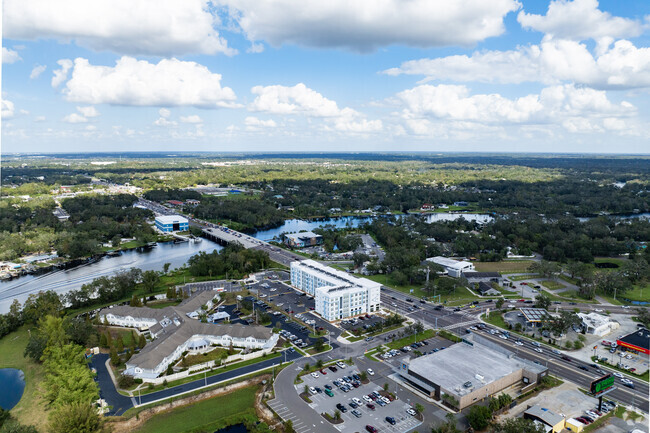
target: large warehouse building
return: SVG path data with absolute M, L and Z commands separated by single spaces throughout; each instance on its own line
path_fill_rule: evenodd
M 294 287 L 315 297 L 315 311 L 328 321 L 333 321 L 368 313 L 380 311 L 380 284 L 367 279 L 360 279 L 312 260 L 291 262 L 291 282 Z
M 469 334 L 462 343 L 457 343 L 444 350 L 409 360 L 403 361 L 397 372 L 405 382 L 430 398 L 440 401 L 452 401 L 457 409 L 461 410 L 489 396 L 496 394 L 509 387 L 518 384 L 526 386 L 539 382 L 547 373 L 547 368 L 517 356 L 512 352 L 477 335 Z
M 178 215 L 164 215 L 162 216 L 157 216 L 155 219 L 155 224 L 156 228 L 163 232 L 185 231 L 189 230 L 189 224 L 188 219 Z

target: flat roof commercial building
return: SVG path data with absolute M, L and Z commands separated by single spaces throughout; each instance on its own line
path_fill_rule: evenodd
M 155 225 L 157 229 L 163 232 L 185 231 L 189 230 L 189 223 L 187 218 L 177 215 L 164 215 L 162 216 L 157 216 L 155 219 Z
M 461 277 L 464 272 L 473 271 L 475 268 L 474 264 L 470 262 L 456 260 L 445 257 L 439 256 L 434 257 L 425 259 L 441 266 L 445 269 L 450 276 L 458 278 Z
M 525 411 L 523 417 L 542 424 L 546 429 L 548 431 L 555 433 L 561 432 L 565 427 L 565 419 L 564 417 L 538 405 L 534 405 Z
M 617 345 L 624 347 L 631 350 L 646 354 L 650 354 L 650 330 L 643 328 L 638 329 L 638 330 L 617 339 Z
M 547 368 L 519 357 L 512 352 L 475 334 L 468 334 L 463 341 L 438 352 L 402 362 L 397 372 L 407 383 L 428 397 L 440 401 L 452 402 L 456 409 L 460 410 L 516 384 L 528 385 L 539 382 L 547 373 Z
M 308 231 L 309 232 L 304 232 L 288 234 L 285 235 L 285 244 L 291 247 L 298 247 L 300 248 L 310 246 L 321 245 L 323 242 L 323 237 L 315 233 Z
M 593 334 L 601 337 L 608 334 L 619 327 L 619 323 L 611 320 L 606 316 L 592 312 L 590 313 L 577 313 L 577 315 L 582 321 L 582 325 L 587 333 Z
M 333 321 L 368 313 L 380 311 L 380 284 L 370 280 L 357 278 L 346 273 L 321 264 L 312 260 L 291 262 L 291 282 L 294 287 L 315 297 L 315 311 L 328 321 Z

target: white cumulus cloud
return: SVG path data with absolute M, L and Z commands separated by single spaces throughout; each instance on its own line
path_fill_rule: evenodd
M 0 100 L 1 113 L 0 117 L 3 118 L 8 119 L 13 117 L 14 115 L 14 110 L 15 110 L 13 102 L 10 101 L 3 98 L 4 99 Z
M 275 128 L 277 125 L 275 121 L 271 119 L 266 120 L 260 119 L 254 116 L 249 116 L 245 118 L 244 123 L 247 127 L 252 129 L 263 128 Z
M 499 126 L 515 124 L 522 125 L 552 124 L 561 125 L 570 132 L 598 130 L 606 123 L 609 130 L 620 124 L 617 120 L 635 115 L 636 108 L 627 102 L 613 103 L 608 99 L 606 92 L 589 88 L 580 88 L 573 85 L 558 85 L 545 88 L 538 94 L 532 94 L 511 100 L 499 94 L 471 94 L 467 86 L 457 85 L 440 85 L 436 86 L 425 84 L 398 93 L 394 102 L 403 109 L 401 115 L 406 125 L 416 134 L 430 130 L 432 121 L 445 121 L 460 122 L 464 125 Z
M 63 121 L 67 123 L 84 123 L 88 122 L 88 119 L 82 115 L 78 113 L 72 113 L 68 115 L 66 115 L 63 119 Z
M 2 47 L 2 63 L 5 64 L 11 64 L 16 62 L 22 60 L 18 53 L 16 51 L 9 49 L 5 47 Z
M 609 13 L 598 9 L 598 0 L 555 0 L 550 2 L 546 15 L 531 14 L 521 11 L 516 18 L 523 28 L 535 30 L 546 34 L 551 37 L 580 40 L 591 39 L 598 39 L 603 37 L 618 38 L 637 36 L 642 33 L 642 25 L 637 21 L 626 18 L 613 16 Z
M 76 109 L 85 117 L 90 117 L 90 118 L 99 116 L 99 113 L 94 106 L 89 106 L 83 107 L 77 106 Z
M 159 115 L 164 118 L 169 118 L 171 114 L 171 111 L 165 108 L 161 108 L 159 111 Z
M 139 61 L 132 57 L 124 56 L 118 60 L 114 67 L 91 65 L 87 59 L 81 58 L 75 59 L 71 77 L 67 82 L 63 92 L 68 101 L 90 104 L 102 104 L 144 106 L 193 106 L 205 108 L 230 107 L 237 107 L 235 93 L 231 88 L 221 86 L 221 75 L 210 72 L 207 67 L 195 62 L 173 59 L 164 59 L 155 64 L 143 60 Z
M 30 79 L 35 79 L 37 78 L 46 70 L 47 66 L 45 65 L 36 65 L 32 70 L 30 74 Z
M 235 53 L 215 29 L 220 23 L 218 16 L 212 13 L 208 0 L 159 0 L 153 3 L 146 0 L 64 0 L 60 1 L 40 0 L 5 0 L 3 4 L 3 37 L 11 39 L 32 40 L 51 38 L 66 42 L 73 40 L 79 45 L 96 50 L 109 50 L 119 54 L 172 56 L 194 53 L 207 54 L 224 53 L 230 55 Z
M 593 55 L 584 43 L 570 40 L 551 39 L 544 41 L 540 44 L 508 51 L 488 51 L 476 52 L 471 55 L 457 55 L 432 59 L 421 59 L 404 62 L 400 67 L 383 71 L 390 75 L 408 74 L 426 76 L 425 81 L 436 80 L 447 80 L 461 82 L 470 82 L 474 81 L 506 83 L 539 82 L 550 84 L 562 82 L 571 82 L 599 88 L 619 87 L 623 88 L 646 87 L 650 86 L 650 48 L 638 48 L 628 40 L 618 40 L 612 45 L 601 45 L 597 53 Z
M 73 62 L 68 59 L 62 59 L 57 61 L 57 63 L 61 68 L 53 71 L 53 77 L 51 81 L 52 88 L 57 88 L 60 84 L 67 80 L 68 72 L 73 66 Z
M 308 117 L 323 118 L 331 122 L 337 130 L 344 132 L 373 132 L 382 129 L 382 124 L 380 120 L 369 121 L 365 119 L 363 114 L 349 107 L 339 108 L 336 102 L 325 97 L 321 94 L 301 83 L 291 87 L 279 85 L 264 86 L 255 86 L 250 91 L 257 96 L 249 106 L 249 110 L 265 112 L 273 114 L 294 115 L 303 115 Z
M 181 116 L 180 119 L 181 122 L 186 123 L 198 124 L 203 123 L 203 121 L 200 116 L 196 115 L 192 115 L 188 116 Z
M 447 1 L 413 0 L 406 1 L 398 0 L 327 0 L 270 0 L 261 2 L 257 0 L 214 0 L 226 8 L 232 20 L 236 22 L 251 41 L 263 40 L 277 47 L 285 43 L 316 47 L 343 47 L 358 51 L 370 51 L 382 46 L 403 45 L 422 47 L 432 47 L 452 45 L 471 45 L 490 37 L 497 36 L 505 32 L 504 17 L 509 13 L 520 9 L 520 4 L 515 0 L 465 0 Z

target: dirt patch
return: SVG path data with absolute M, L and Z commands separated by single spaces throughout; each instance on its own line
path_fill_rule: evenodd
M 211 390 L 197 395 L 180 399 L 144 410 L 136 416 L 126 420 L 111 422 L 109 421 L 113 433 L 129 433 L 135 430 L 155 415 L 183 406 L 195 403 L 210 398 L 227 394 L 239 389 L 256 384 L 260 384 L 264 380 L 268 380 L 272 377 L 269 375 L 265 375 Z M 260 390 L 260 395 L 256 400 L 258 403 L 262 393 Z M 259 407 L 263 405 L 259 404 L 255 405 Z

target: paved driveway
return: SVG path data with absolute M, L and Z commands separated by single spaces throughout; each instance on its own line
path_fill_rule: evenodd
M 133 406 L 131 398 L 122 395 L 118 393 L 113 383 L 105 364 L 109 357 L 107 354 L 99 354 L 93 356 L 90 363 L 91 367 L 96 369 L 97 373 L 96 382 L 97 380 L 100 390 L 100 398 L 104 399 L 111 408 L 107 415 L 121 416 L 125 411 Z

